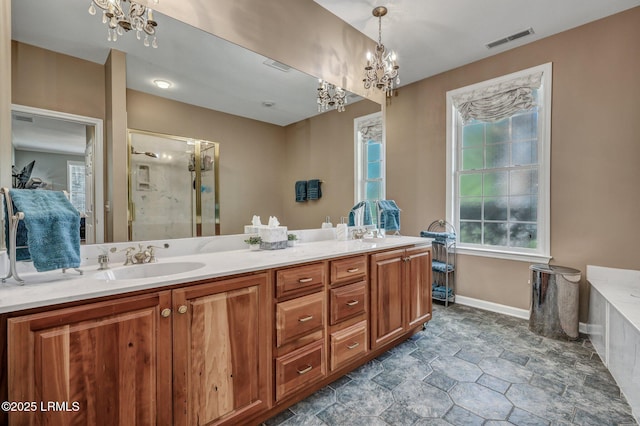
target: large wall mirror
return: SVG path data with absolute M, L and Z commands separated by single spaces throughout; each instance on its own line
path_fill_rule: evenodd
M 195 140 L 216 141 L 219 150 L 218 211 L 215 232 L 219 234 L 240 233 L 255 213 L 264 217 L 276 215 L 292 229 L 317 226 L 326 215 L 339 217 L 345 214 L 353 203 L 353 118 L 381 110 L 379 104 L 353 95 L 348 98 L 347 111 L 319 114 L 316 101 L 318 82 L 316 78 L 158 13 L 157 48 L 145 47 L 133 32 L 121 35 L 115 43 L 107 40 L 107 27 L 101 22 L 100 11 L 93 17 L 87 11 L 88 5 L 74 0 L 47 2 L 36 0 L 12 0 L 12 41 L 13 103 L 105 120 L 105 64 L 111 48 L 126 53 L 126 93 L 127 127 L 150 133 L 179 136 Z M 323 202 L 301 206 L 294 202 L 293 183 L 298 179 L 322 178 L 325 186 Z M 128 174 L 126 164 L 105 164 L 105 173 Z M 156 79 L 170 81 L 170 88 L 162 89 L 153 84 Z M 103 188 L 102 175 L 94 174 L 96 188 Z M 147 239 L 143 231 L 130 234 L 132 239 Z M 134 147 L 141 152 L 156 152 L 157 149 Z M 97 152 L 96 162 L 104 162 Z M 106 207 L 96 205 L 96 210 Z

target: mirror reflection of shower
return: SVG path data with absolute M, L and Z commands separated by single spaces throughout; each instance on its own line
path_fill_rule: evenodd
M 220 234 L 218 173 L 219 167 L 219 145 L 214 142 L 160 134 L 129 129 L 129 236 L 131 241 L 138 241 L 216 235 Z

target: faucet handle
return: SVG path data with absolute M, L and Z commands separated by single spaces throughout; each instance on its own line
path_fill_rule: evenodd
M 155 246 L 151 245 L 147 246 L 147 248 L 149 255 L 148 263 L 153 263 L 157 262 L 157 258 L 155 256 L 155 249 L 158 248 L 169 248 L 169 244 L 167 243 L 166 243 L 162 245 L 164 246 Z

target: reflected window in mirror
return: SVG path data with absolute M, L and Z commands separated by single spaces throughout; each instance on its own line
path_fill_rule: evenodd
M 362 201 L 374 201 L 385 199 L 386 186 L 385 173 L 385 154 L 384 131 L 382 113 L 378 112 L 354 119 L 355 147 L 356 156 L 355 161 L 355 203 Z
M 74 161 L 67 161 L 67 169 L 68 179 L 67 177 L 68 186 L 67 190 L 69 195 L 69 199 L 72 204 L 83 216 L 86 210 L 85 195 L 85 174 L 86 168 L 84 162 Z

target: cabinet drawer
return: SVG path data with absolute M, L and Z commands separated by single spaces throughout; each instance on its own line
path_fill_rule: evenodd
M 331 369 L 335 370 L 352 360 L 367 352 L 367 324 L 365 320 L 352 326 L 340 331 L 331 334 L 330 338 L 331 352 Z
M 277 271 L 276 284 L 277 297 L 287 296 L 286 295 L 298 293 L 315 288 L 320 288 L 324 285 L 325 277 L 325 265 L 321 263 L 280 270 Z
M 366 256 L 359 256 L 343 259 L 331 261 L 331 281 L 333 282 L 364 277 L 366 274 Z
M 324 292 L 320 292 L 301 297 L 284 302 L 278 303 L 276 307 L 276 332 L 277 346 L 279 347 L 315 330 L 323 328 L 324 322 Z
M 325 376 L 326 371 L 325 362 L 325 351 L 324 342 L 321 340 L 305 346 L 281 357 L 276 358 L 275 362 L 276 374 L 276 400 L 280 400 L 313 382 Z
M 365 312 L 366 302 L 366 281 L 356 283 L 341 287 L 330 289 L 331 317 L 331 326 L 343 320 Z

